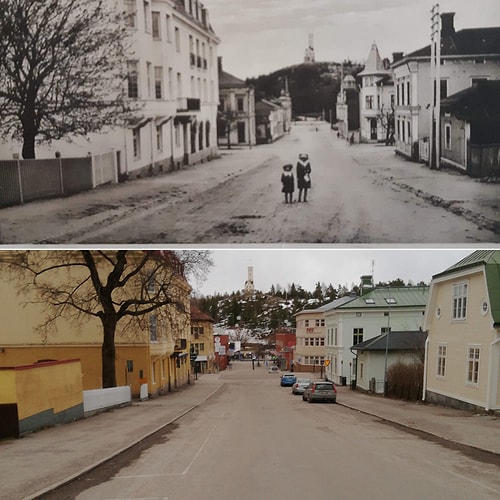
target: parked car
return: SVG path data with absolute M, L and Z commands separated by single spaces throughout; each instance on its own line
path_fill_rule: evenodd
M 296 381 L 297 380 L 295 375 L 291 374 L 284 374 L 281 376 L 280 385 L 283 387 L 287 386 L 289 387 L 293 386 Z
M 311 379 L 305 378 L 298 378 L 296 382 L 293 384 L 292 388 L 292 392 L 294 395 L 298 395 L 303 394 L 307 386 L 312 382 Z
M 269 367 L 268 372 L 269 373 L 275 373 L 279 372 L 279 368 L 277 366 L 273 365 Z
M 325 381 L 318 381 L 314 382 L 311 382 L 303 392 L 302 399 L 311 403 L 315 401 L 324 401 L 329 402 L 336 403 L 337 391 L 334 383 Z

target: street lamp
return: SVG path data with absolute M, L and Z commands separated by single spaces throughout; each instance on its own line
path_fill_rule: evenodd
M 388 316 L 386 336 L 385 348 L 385 352 L 384 375 L 384 383 L 383 394 L 385 398 L 387 391 L 387 376 L 388 354 L 389 343 L 390 325 L 390 321 L 391 303 L 392 299 L 390 296 L 390 287 L 389 290 L 389 296 L 386 300 L 388 304 Z

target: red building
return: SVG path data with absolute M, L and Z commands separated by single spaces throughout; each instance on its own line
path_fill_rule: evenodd
M 278 364 L 281 369 L 292 370 L 293 368 L 293 355 L 296 344 L 296 338 L 295 329 L 285 328 L 280 328 L 275 331 L 275 342 L 276 346 L 275 349 L 278 360 Z
M 225 370 L 227 368 L 229 360 L 229 356 L 228 352 L 229 348 L 229 334 L 214 334 L 215 350 L 215 361 L 219 371 Z

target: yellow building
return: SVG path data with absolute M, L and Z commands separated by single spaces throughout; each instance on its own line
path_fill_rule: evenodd
M 500 410 L 500 250 L 480 250 L 473 253 L 439 274 L 433 276 L 425 318 L 425 328 L 428 332 L 426 348 L 424 383 L 424 398 L 432 403 L 461 408 L 472 409 Z
M 83 251 L 0 251 L 0 308 L 4 322 L 0 338 L 0 366 L 7 367 L 30 364 L 44 360 L 80 359 L 82 370 L 82 384 L 84 390 L 103 387 L 102 359 L 105 320 L 102 315 L 102 306 L 96 299 L 96 288 L 89 283 L 94 277 L 83 256 Z M 115 362 L 116 385 L 131 385 L 132 395 L 138 395 L 142 384 L 146 384 L 150 397 L 166 392 L 190 382 L 189 340 L 190 334 L 189 296 L 191 289 L 184 276 L 182 265 L 173 252 L 121 250 L 120 286 L 110 295 L 115 311 L 129 310 L 121 316 L 116 325 L 114 358 Z M 111 272 L 116 266 L 119 251 L 105 250 L 100 252 L 90 251 L 95 264 L 94 274 L 100 279 L 99 289 L 104 290 L 116 276 Z M 91 313 L 77 315 L 72 307 L 55 315 L 47 304 L 59 300 L 72 301 L 80 308 L 84 307 Z M 45 267 L 47 271 L 35 277 L 26 271 L 28 265 L 32 267 Z M 148 312 L 148 307 L 161 297 L 166 305 Z M 73 262 L 73 267 L 66 266 L 67 262 Z
M 216 370 L 214 337 L 213 326 L 214 320 L 209 315 L 204 313 L 191 303 L 191 351 L 193 355 L 194 365 L 198 373 L 212 373 Z

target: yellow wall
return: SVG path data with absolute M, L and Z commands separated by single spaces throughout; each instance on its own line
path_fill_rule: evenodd
M 16 396 L 15 373 L 12 369 L 5 369 L 1 368 L 0 371 L 0 404 L 8 404 L 16 402 Z

